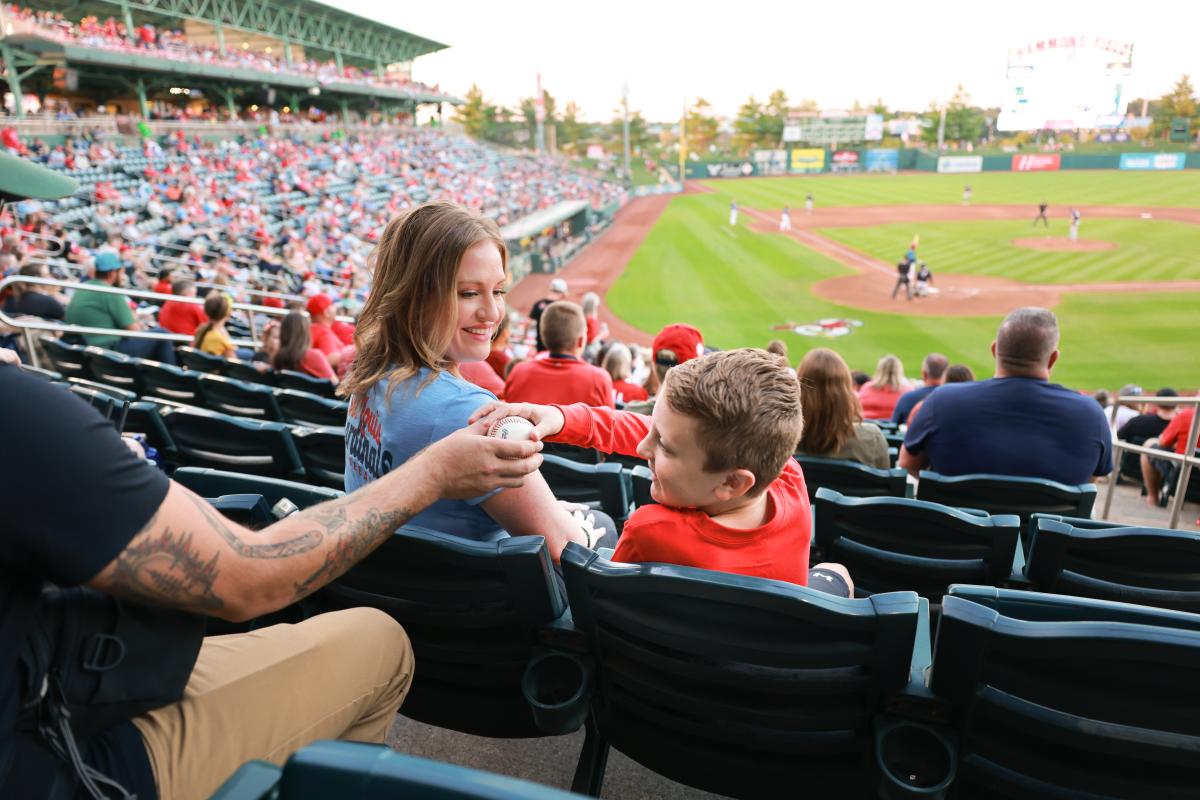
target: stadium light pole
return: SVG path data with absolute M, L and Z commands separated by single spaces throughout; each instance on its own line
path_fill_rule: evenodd
M 626 80 L 622 87 L 623 130 L 624 156 L 624 167 L 627 179 L 632 183 L 630 144 L 629 121 L 628 98 L 629 86 Z
M 943 103 L 940 113 L 940 118 L 937 137 L 938 150 L 941 151 L 944 147 L 945 126 L 946 122 L 947 107 Z

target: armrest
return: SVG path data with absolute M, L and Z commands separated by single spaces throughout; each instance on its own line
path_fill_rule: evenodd
M 245 763 L 216 790 L 209 800 L 267 800 L 272 794 L 282 777 L 282 768 L 268 762 L 255 760 Z
M 932 646 L 929 604 L 928 598 L 921 598 L 910 666 L 908 684 L 903 688 L 884 697 L 884 708 L 886 713 L 911 719 L 939 722 L 947 721 L 950 716 L 949 703 L 935 695 L 926 684 L 927 674 L 932 662 Z
M 1034 589 L 1034 584 L 1025 574 L 1026 565 L 1022 541 L 1018 538 L 1015 549 L 1010 576 L 1003 581 L 1003 588 L 1026 589 Z

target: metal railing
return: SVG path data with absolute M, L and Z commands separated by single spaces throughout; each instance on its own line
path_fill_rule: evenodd
M 1135 395 L 1116 397 L 1111 421 L 1115 467 L 1106 491 L 1102 518 L 1108 519 L 1117 480 L 1119 476 L 1122 457 L 1125 452 L 1135 453 L 1178 463 L 1180 467 L 1175 489 L 1170 508 L 1169 528 L 1176 529 L 1182 511 L 1192 467 L 1200 465 L 1200 458 L 1195 455 L 1200 425 L 1200 397 L 1152 397 Z M 1175 452 L 1129 443 L 1116 438 L 1116 408 L 1123 406 L 1145 405 L 1192 406 L 1197 412 L 1193 417 L 1185 442 L 1186 446 L 1182 454 Z
M 28 243 L 33 247 L 35 252 L 46 257 L 61 257 L 66 251 L 66 242 L 60 237 L 44 235 L 18 229 L 16 233 L 18 240 Z

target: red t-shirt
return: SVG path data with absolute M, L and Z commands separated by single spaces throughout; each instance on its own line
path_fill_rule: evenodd
M 600 323 L 597 318 L 588 316 L 586 318 L 586 342 L 590 344 L 595 341 L 599 334 L 600 330 Z
M 338 321 L 334 321 L 330 327 L 333 333 L 343 345 L 349 345 L 354 343 L 355 326 L 349 323 Z
M 171 283 L 169 280 L 159 280 L 155 285 L 153 289 L 154 292 L 164 294 L 172 294 Z
M 314 323 L 311 326 L 311 336 L 313 348 L 321 351 L 327 356 L 337 353 L 343 348 L 344 344 L 328 325 Z
M 504 394 L 506 402 L 525 402 L 541 404 L 558 404 L 583 403 L 590 406 L 601 406 L 614 407 L 613 386 L 611 378 L 607 372 L 573 357 L 565 356 L 551 356 L 546 358 L 523 362 L 513 367 L 505 383 Z
M 867 419 L 890 419 L 896 404 L 904 390 L 895 391 L 877 387 L 869 380 L 859 391 L 858 395 L 862 409 L 862 416 Z
M 503 379 L 506 366 L 511 360 L 511 356 L 503 350 L 492 350 L 485 361 L 490 365 L 497 375 Z
M 305 354 L 299 365 L 301 371 L 314 377 L 333 380 L 335 376 L 334 372 L 325 354 L 316 348 L 310 348 Z
M 803 474 L 794 459 L 788 459 L 782 473 L 767 487 L 769 518 L 762 526 L 751 529 L 735 529 L 719 524 L 701 510 L 649 505 L 637 508 L 625 524 L 612 560 L 620 562 L 651 562 L 676 564 L 807 585 L 812 524 L 811 510 Z M 638 414 L 576 404 L 560 408 L 565 418 L 564 430 L 549 440 L 616 453 L 636 456 L 636 447 L 649 431 L 651 418 Z
M 175 301 L 165 301 L 157 316 L 159 325 L 169 331 L 190 336 L 194 335 L 197 327 L 208 320 L 202 305 Z
M 634 402 L 644 401 L 648 399 L 648 392 L 642 387 L 624 380 L 613 381 L 614 391 L 622 404 Z
M 1173 447 L 1175 452 L 1181 455 L 1185 453 L 1186 441 L 1195 412 L 1194 408 L 1180 409 L 1176 413 L 1162 433 L 1159 438 L 1160 444 L 1166 447 Z
M 460 374 L 465 380 L 490 392 L 500 398 L 504 398 L 504 383 L 489 365 L 483 361 L 463 362 L 458 364 Z

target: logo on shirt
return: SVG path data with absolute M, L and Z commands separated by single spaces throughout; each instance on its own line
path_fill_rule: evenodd
M 391 470 L 393 462 L 392 454 L 381 447 L 381 425 L 378 415 L 364 402 L 352 402 L 346 428 L 346 446 L 347 464 L 361 479 L 370 480 L 377 478 Z

